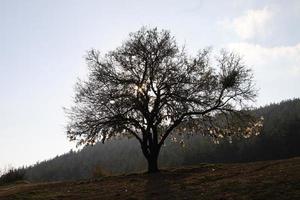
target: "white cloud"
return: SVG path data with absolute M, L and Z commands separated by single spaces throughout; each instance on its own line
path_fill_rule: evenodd
M 228 45 L 229 49 L 233 50 L 240 53 L 240 54 L 245 56 L 245 58 L 250 64 L 254 64 L 264 68 L 262 69 L 268 69 L 273 71 L 282 72 L 291 76 L 300 76 L 300 43 L 294 46 L 286 46 L 272 47 L 268 48 L 257 44 L 243 43 L 232 43 Z
M 300 43 L 293 46 L 281 46 L 268 48 L 257 44 L 243 43 L 232 43 L 228 45 L 228 48 L 242 55 L 247 65 L 253 68 L 256 81 L 257 85 L 260 89 L 259 103 L 262 104 L 270 103 L 272 101 L 279 101 L 284 99 L 296 97 L 300 97 L 300 89 L 298 85 L 300 84 Z
M 269 9 L 268 8 L 264 8 L 264 9 L 253 10 L 249 10 L 244 13 L 244 15 L 238 17 L 231 20 L 226 20 L 220 23 L 226 28 L 232 30 L 242 39 L 250 39 L 256 36 L 266 36 L 268 33 L 268 24 L 271 20 L 273 16 L 274 13 Z

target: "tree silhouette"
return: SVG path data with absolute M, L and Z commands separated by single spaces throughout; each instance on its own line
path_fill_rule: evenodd
M 254 100 L 256 96 L 256 91 L 253 86 L 253 77 L 251 72 L 243 63 L 241 58 L 235 54 L 222 51 L 216 60 L 211 61 L 209 48 L 202 50 L 195 56 L 188 56 L 184 48 L 179 47 L 169 31 L 164 30 L 160 31 L 156 28 L 150 29 L 143 27 L 138 31 L 129 35 L 129 39 L 118 48 L 102 56 L 96 49 L 88 52 L 86 59 L 89 71 L 88 79 L 84 81 L 78 81 L 76 88 L 75 105 L 67 110 L 69 121 L 67 127 L 67 133 L 70 140 L 77 140 L 79 145 L 88 144 L 93 144 L 99 140 L 103 142 L 109 138 L 123 136 L 134 137 L 139 141 L 143 154 L 148 162 L 148 172 L 154 172 L 158 171 L 157 161 L 160 150 L 167 137 L 174 132 L 190 134 L 197 133 L 208 134 L 216 138 L 240 134 L 250 135 L 257 132 L 261 124 L 245 112 L 248 108 L 247 103 Z

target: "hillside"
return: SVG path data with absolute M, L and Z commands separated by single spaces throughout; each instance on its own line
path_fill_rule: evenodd
M 178 137 L 177 140 L 185 139 L 185 147 L 183 148 L 177 143 L 172 142 L 168 140 L 162 150 L 159 159 L 159 163 L 160 167 L 177 167 L 191 165 L 196 165 L 200 163 L 215 163 L 250 162 L 262 160 L 274 160 L 300 156 L 300 99 L 286 100 L 278 104 L 273 104 L 254 110 L 257 115 L 264 117 L 264 126 L 261 134 L 255 137 L 249 138 L 232 138 L 232 142 L 225 138 L 218 144 L 214 143 L 211 138 L 198 135 L 191 137 Z M 26 169 L 25 180 L 34 181 L 40 182 L 47 181 L 77 180 L 91 178 L 94 168 L 100 167 L 112 174 L 129 173 L 141 171 L 145 169 L 146 163 L 141 151 L 140 146 L 134 138 L 130 139 L 124 138 L 125 139 L 112 140 L 105 143 L 106 144 L 99 143 L 94 146 L 88 146 L 77 152 L 73 151 L 46 161 L 41 162 Z
M 164 169 L 161 173 L 155 174 L 135 174 L 105 177 L 95 180 L 41 183 L 28 184 L 24 183 L 0 187 L 0 199 L 7 200 L 41 199 L 45 200 L 88 199 L 114 199 L 118 200 L 129 199 L 209 199 L 216 199 L 220 200 L 225 199 L 245 199 L 258 199 L 287 200 L 300 199 L 300 156 L 292 159 L 236 164 L 203 164 L 191 167 Z

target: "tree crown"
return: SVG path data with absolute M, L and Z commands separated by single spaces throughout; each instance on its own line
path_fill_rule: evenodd
M 251 70 L 246 67 L 238 55 L 223 50 L 212 65 L 209 48 L 202 50 L 195 56 L 188 56 L 184 48 L 179 47 L 169 31 L 164 30 L 160 31 L 156 28 L 150 29 L 143 27 L 138 31 L 130 34 L 129 39 L 116 49 L 102 56 L 99 51 L 93 49 L 88 52 L 86 59 L 89 70 L 88 80 L 77 82 L 76 88 L 75 105 L 67 111 L 70 120 L 67 127 L 68 137 L 72 140 L 78 140 L 78 144 L 92 144 L 100 139 L 104 142 L 107 138 L 124 135 L 128 136 L 133 135 L 142 143 L 146 140 L 149 144 L 156 141 L 157 145 L 162 145 L 167 136 L 175 130 L 188 133 L 197 132 L 211 135 L 215 137 L 230 135 L 234 133 L 249 134 L 255 133 L 260 125 L 256 120 L 250 120 L 249 115 L 243 112 L 248 109 L 247 103 L 254 100 L 256 96 L 256 91 L 253 84 L 253 76 Z M 246 119 L 247 123 L 239 123 Z

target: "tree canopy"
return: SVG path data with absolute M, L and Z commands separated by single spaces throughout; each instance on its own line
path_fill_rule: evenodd
M 169 31 L 147 28 L 143 27 L 136 32 L 130 34 L 128 39 L 119 47 L 103 55 L 95 49 L 90 50 L 86 57 L 89 73 L 87 80 L 79 81 L 76 86 L 75 105 L 66 111 L 69 117 L 67 129 L 68 137 L 72 140 L 77 140 L 79 144 L 93 144 L 99 140 L 103 142 L 112 137 L 133 136 L 140 142 L 142 151 L 148 162 L 148 172 L 158 171 L 157 160 L 160 149 L 167 137 L 173 132 L 184 133 L 196 133 L 207 134 L 217 138 L 229 136 L 235 134 L 249 135 L 256 134 L 261 125 L 258 121 L 250 116 L 247 111 L 249 101 L 255 101 L 256 91 L 253 84 L 253 76 L 251 70 L 244 65 L 239 55 L 222 50 L 216 59 L 211 59 L 211 53 L 209 49 L 202 50 L 195 56 L 188 56 L 183 46 L 179 47 Z

